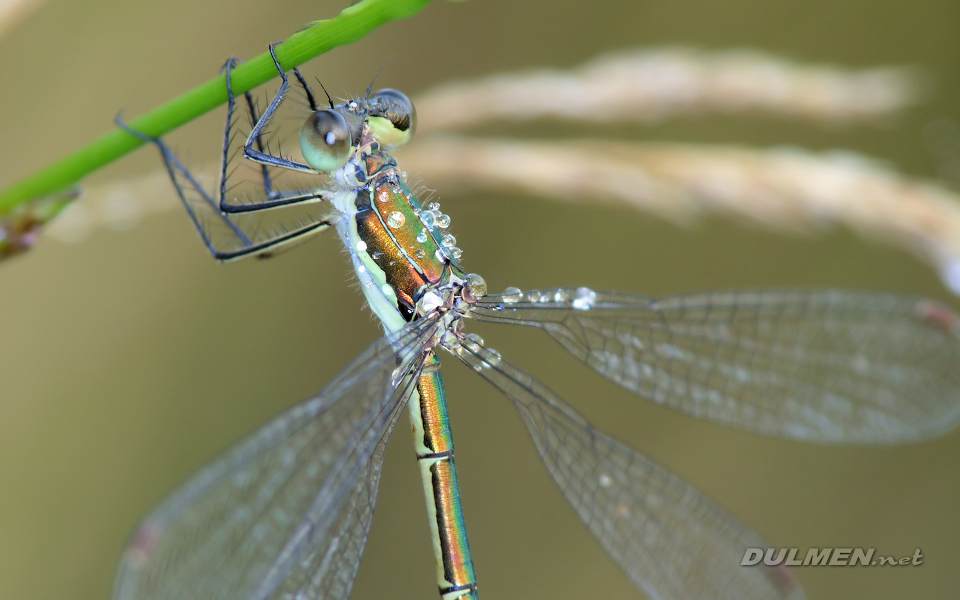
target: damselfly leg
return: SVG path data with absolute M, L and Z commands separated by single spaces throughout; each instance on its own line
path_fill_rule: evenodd
M 274 155 L 264 151 L 262 136 L 264 128 L 273 116 L 284 98 L 289 88 L 289 80 L 274 52 L 276 44 L 269 45 L 269 51 L 281 78 L 281 85 L 271 102 L 261 117 L 257 119 L 243 147 L 243 152 L 245 157 L 258 163 L 304 173 L 313 174 L 320 174 L 317 170 L 309 166 L 279 155 Z M 317 110 L 315 100 L 306 82 L 297 69 L 293 70 L 304 89 L 313 111 Z M 251 102 L 251 111 L 255 110 Z
M 260 115 L 253 95 L 248 91 L 243 94 L 251 129 L 242 146 L 237 143 L 243 134 L 238 130 L 236 99 L 231 83 L 231 73 L 238 61 L 230 58 L 224 66 L 228 102 L 220 164 L 219 183 L 215 195 L 207 191 L 198 177 L 192 174 L 162 139 L 150 137 L 132 129 L 118 117 L 116 121 L 120 127 L 144 141 L 157 146 L 177 192 L 209 251 L 217 260 L 230 261 L 253 255 L 264 258 L 296 243 L 302 242 L 332 225 L 321 209 L 306 207 L 292 214 L 267 213 L 272 209 L 297 205 L 304 206 L 330 200 L 332 193 L 318 186 L 316 181 L 284 181 L 278 186 L 282 169 L 317 175 L 316 171 L 305 166 L 298 168 L 296 162 L 271 153 L 264 128 L 270 122 L 288 89 L 287 79 L 279 64 L 275 62 L 284 82 L 266 111 Z M 302 75 L 295 71 L 298 80 L 311 107 L 316 106 L 313 95 Z M 244 159 L 248 152 L 251 160 Z

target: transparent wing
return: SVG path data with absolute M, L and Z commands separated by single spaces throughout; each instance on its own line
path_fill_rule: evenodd
M 798 582 L 785 567 L 770 568 L 766 566 L 740 567 L 746 548 L 768 546 L 759 536 L 685 482 L 622 443 L 593 428 L 586 420 L 535 378 L 500 359 L 499 355 L 476 344 L 461 351 L 460 358 L 509 397 L 518 409 L 540 455 L 557 485 L 599 543 L 635 584 L 652 599 L 707 599 L 716 600 L 801 599 L 805 596 Z
M 562 288 L 501 296 L 485 296 L 470 316 L 482 321 L 522 324 L 541 328 L 582 361 L 619 385 L 644 397 L 693 416 L 762 433 L 813 442 L 894 443 L 930 437 L 952 429 L 960 420 L 960 341 L 957 315 L 938 303 L 910 297 L 860 292 L 742 292 L 694 294 L 655 299 L 629 294 L 594 292 L 585 288 Z
M 435 333 L 436 319 L 420 321 L 372 345 L 316 397 L 282 414 L 197 474 L 143 521 L 124 554 L 114 591 L 116 600 L 166 600 L 203 599 L 256 600 L 296 598 L 347 599 L 353 583 L 372 515 L 385 445 L 422 368 L 424 343 Z

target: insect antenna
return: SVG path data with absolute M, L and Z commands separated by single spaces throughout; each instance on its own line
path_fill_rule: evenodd
M 317 82 L 320 86 L 327 98 L 331 109 L 335 108 L 335 106 L 333 102 L 331 97 L 323 85 L 319 78 L 316 78 Z
M 364 99 L 368 99 L 371 95 L 373 86 L 377 78 L 385 67 L 393 57 L 388 57 L 380 67 L 376 73 L 373 79 L 367 89 Z

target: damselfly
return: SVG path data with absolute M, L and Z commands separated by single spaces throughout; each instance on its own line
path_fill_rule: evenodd
M 236 99 L 229 83 L 234 60 L 225 66 L 229 102 L 219 189 L 210 195 L 161 141 L 130 132 L 156 144 L 183 203 L 211 253 L 220 260 L 266 255 L 332 227 L 343 240 L 366 298 L 387 332 L 319 394 L 281 415 L 200 472 L 145 519 L 124 554 L 115 589 L 116 599 L 344 599 L 349 596 L 370 526 L 386 442 L 408 405 L 434 544 L 438 583 L 443 599 L 479 597 L 461 508 L 438 349 L 448 350 L 513 401 L 555 483 L 602 546 L 637 586 L 653 598 L 801 598 L 803 591 L 785 567 L 739 567 L 745 548 L 765 545 L 757 535 L 673 474 L 598 430 L 538 380 L 505 361 L 476 335 L 465 333 L 465 319 L 533 326 L 545 331 L 580 360 L 628 390 L 682 412 L 723 424 L 796 440 L 833 443 L 895 443 L 934 436 L 954 427 L 960 418 L 960 322 L 950 310 L 931 301 L 901 296 L 841 291 L 705 293 L 656 299 L 575 287 L 488 295 L 483 278 L 463 271 L 448 217 L 434 204 L 422 207 L 388 152 L 410 140 L 417 122 L 414 107 L 403 94 L 388 89 L 320 109 L 303 75 L 292 70 L 310 110 L 300 132 L 301 159 L 270 148 L 290 82 L 270 46 L 283 84 L 262 115 L 249 91 L 243 96 L 252 129 L 245 138 L 236 137 Z M 243 164 L 255 166 L 254 186 L 234 185 Z

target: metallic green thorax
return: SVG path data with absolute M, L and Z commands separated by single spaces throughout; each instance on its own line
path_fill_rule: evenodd
M 357 151 L 367 176 L 367 185 L 358 192 L 355 200 L 356 212 L 354 216 L 357 240 L 363 243 L 357 248 L 364 264 L 381 286 L 386 283 L 396 297 L 396 306 L 405 321 L 413 321 L 417 301 L 427 289 L 448 283 L 450 275 L 464 277 L 456 259 L 442 243 L 441 228 L 434 223 L 436 211 L 425 209 L 396 172 L 396 160 L 381 151 L 374 140 Z

